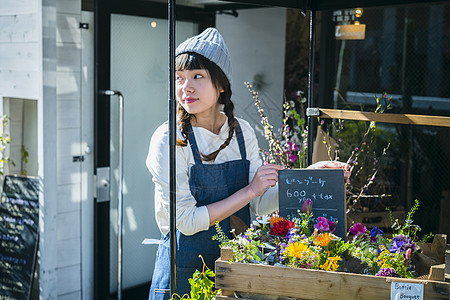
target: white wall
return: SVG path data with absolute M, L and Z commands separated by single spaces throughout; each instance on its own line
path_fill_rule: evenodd
M 41 44 L 40 37 L 40 11 L 38 11 L 38 5 L 39 1 L 33 0 L 22 0 L 18 1 L 10 0 L 1 0 L 0 6 L 0 94 L 4 96 L 9 97 L 36 99 L 39 95 L 41 81 L 39 68 L 40 60 L 40 48 Z
M 40 195 L 40 230 L 39 241 L 40 263 L 40 299 L 57 299 L 57 292 L 58 276 L 57 271 L 57 193 L 56 188 L 57 176 L 57 164 L 55 160 L 57 153 L 56 118 L 56 84 L 57 80 L 56 73 L 56 0 L 43 0 L 39 1 L 38 22 L 40 29 L 40 33 L 39 38 L 41 42 L 39 59 L 40 73 L 38 105 L 38 151 L 39 175 L 42 180 L 43 189 Z
M 92 237 L 92 231 L 83 231 L 86 235 L 82 240 L 82 229 L 85 229 L 82 223 L 82 177 L 87 181 L 89 177 L 86 173 L 85 162 L 74 162 L 72 157 L 85 155 L 81 137 L 82 104 L 81 100 L 82 86 L 82 70 L 81 65 L 82 51 L 82 31 L 79 27 L 81 20 L 81 0 L 56 0 L 56 104 L 57 126 L 57 183 L 56 188 L 58 196 L 57 206 L 57 277 L 58 281 L 57 288 L 58 299 L 83 299 L 82 294 L 83 290 L 82 281 L 85 270 L 89 270 L 89 266 L 82 267 L 82 250 L 86 249 L 90 254 L 89 247 L 94 245 L 86 245 L 82 243 Z M 85 71 L 84 76 L 93 71 L 90 69 Z M 92 225 L 92 221 L 87 220 L 86 226 Z M 85 116 L 88 120 L 92 111 Z M 86 49 L 87 55 L 90 49 Z M 92 167 L 89 172 L 92 174 Z
M 266 83 L 260 91 L 260 99 L 266 115 L 273 126 L 277 128 L 281 125 L 282 117 L 281 109 L 284 97 L 284 67 L 285 45 L 286 10 L 282 8 L 259 8 L 238 10 L 239 16 L 236 18 L 229 15 L 217 15 L 216 26 L 223 36 L 230 52 L 232 62 L 233 82 L 233 95 L 232 99 L 235 104 L 235 115 L 241 117 L 250 122 L 257 132 L 260 147 L 266 148 L 267 144 L 262 132 L 258 133 L 258 128 L 261 128 L 260 118 L 249 91 L 243 83 L 247 81 L 254 82 L 255 75 L 262 75 Z
M 40 234 L 39 238 L 40 256 L 40 299 L 93 299 L 93 217 L 92 192 L 93 166 L 92 155 L 84 152 L 88 145 L 92 147 L 93 115 L 93 49 L 92 14 L 84 16 L 91 24 L 90 30 L 86 31 L 83 41 L 79 24 L 82 20 L 81 9 L 81 0 L 1 0 L 0 5 L 0 98 L 12 101 L 19 99 L 32 99 L 37 101 L 37 144 L 37 152 L 32 159 L 38 163 L 37 175 L 41 178 L 43 187 L 40 197 Z M 72 156 L 85 155 L 85 162 L 72 162 Z M 88 45 L 83 55 L 83 70 L 82 66 L 82 47 Z M 12 106 L 20 107 L 19 101 Z M 85 102 L 81 102 L 83 92 Z M 82 91 L 82 82 L 86 88 Z

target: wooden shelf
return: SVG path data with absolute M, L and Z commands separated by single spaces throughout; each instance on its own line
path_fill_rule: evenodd
M 349 110 L 326 109 L 320 109 L 320 117 L 323 118 L 345 119 L 349 120 L 372 121 L 386 123 L 411 124 L 416 125 L 435 126 L 446 127 L 450 127 L 450 117 L 436 116 L 425 115 L 403 114 L 376 113 L 370 112 L 353 111 Z

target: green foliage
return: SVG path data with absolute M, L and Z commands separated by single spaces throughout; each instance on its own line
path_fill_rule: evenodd
M 313 222 L 313 216 L 311 212 L 301 213 L 299 210 L 298 213 L 298 217 L 300 221 L 296 223 L 298 223 L 299 224 L 300 234 L 305 234 L 306 236 L 310 236 L 313 232 L 314 231 Z
M 26 147 L 22 145 L 21 150 L 21 154 L 22 166 L 21 175 L 26 176 L 27 174 L 27 172 L 25 168 L 25 165 L 28 163 L 29 153 L 26 148 Z
M 215 273 L 206 266 L 201 255 L 199 255 L 203 262 L 203 269 L 201 273 L 198 269 L 195 271 L 192 278 L 188 279 L 191 286 L 190 296 L 186 294 L 181 297 L 177 294 L 172 295 L 171 300 L 183 299 L 202 300 L 213 300 L 219 292 L 221 290 L 214 290 L 214 282 L 210 278 L 215 278 Z
M 5 129 L 8 123 L 9 119 L 10 118 L 6 115 L 2 115 L 1 117 L 0 115 L 0 175 L 4 175 L 4 168 L 6 164 L 10 164 L 15 165 L 13 161 L 8 157 L 6 155 L 6 146 L 10 144 L 11 140 L 9 136 L 5 131 Z
M 433 237 L 433 233 L 425 234 L 423 238 L 419 239 L 418 234 L 421 230 L 420 226 L 413 223 L 413 215 L 418 209 L 420 205 L 419 200 L 415 198 L 415 203 L 408 213 L 405 220 L 403 224 L 400 223 L 398 219 L 393 220 L 392 211 L 388 208 L 386 208 L 389 212 L 391 223 L 391 228 L 393 229 L 394 235 L 401 235 L 410 236 L 412 240 L 416 242 L 420 245 Z
M 225 234 L 220 226 L 219 222 L 217 221 L 215 224 L 215 229 L 216 227 L 217 234 L 212 237 L 212 240 L 216 240 L 219 241 L 220 245 L 219 244 L 220 248 L 221 248 L 225 246 L 231 246 L 232 244 L 226 234 Z
M 217 234 L 213 236 L 213 240 L 218 240 L 220 243 L 219 248 L 228 247 L 233 249 L 233 259 L 230 260 L 230 262 L 252 263 L 260 263 L 265 260 L 271 255 L 273 254 L 274 247 L 267 243 L 254 239 L 250 238 L 248 239 L 244 236 L 235 236 L 235 239 L 231 240 L 225 235 L 218 222 L 216 222 L 216 228 Z M 249 236 L 252 236 L 252 232 L 250 228 L 247 232 Z

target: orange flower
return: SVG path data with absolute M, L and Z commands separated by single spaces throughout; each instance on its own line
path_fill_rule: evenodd
M 270 220 L 271 225 L 275 225 L 274 224 L 285 220 L 284 218 L 278 215 L 273 215 L 270 219 Z
M 328 245 L 332 239 L 332 235 L 328 232 L 324 233 L 318 234 L 316 238 L 315 239 L 315 244 L 323 247 Z

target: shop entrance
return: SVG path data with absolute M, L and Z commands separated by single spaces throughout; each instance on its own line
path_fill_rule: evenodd
M 97 197 L 95 203 L 95 299 L 116 298 L 119 287 L 118 282 L 121 282 L 121 294 L 125 295 L 128 291 L 141 287 L 148 289 L 152 275 L 157 245 L 141 245 L 144 238 L 160 239 L 160 234 L 154 215 L 154 186 L 145 164 L 150 138 L 155 129 L 168 118 L 168 23 L 164 14 L 157 14 L 159 5 L 153 4 L 142 7 L 129 8 L 131 4 L 138 6 L 139 2 L 124 3 L 124 7 L 99 1 L 99 19 L 96 43 L 96 98 L 96 151 Z M 176 27 L 177 43 L 199 32 L 199 24 L 191 20 L 178 21 Z M 119 92 L 123 97 L 123 134 L 122 138 L 123 168 L 122 178 L 120 170 L 120 123 Z M 122 240 L 121 247 L 118 240 L 120 230 L 119 201 L 119 184 L 122 179 Z M 112 95 L 105 95 L 106 90 L 118 92 Z M 121 256 L 121 265 L 118 261 Z

